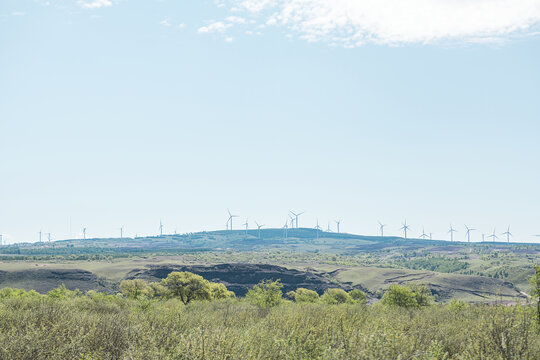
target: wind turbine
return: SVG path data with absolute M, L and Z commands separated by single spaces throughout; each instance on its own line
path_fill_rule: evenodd
M 163 235 L 163 226 L 161 218 L 160 220 L 159 228 L 160 232 L 160 237 L 164 236 Z
M 264 225 L 260 225 L 255 221 L 256 224 L 258 229 L 258 236 L 259 240 L 261 238 L 260 235 L 260 229 L 264 226 L 266 225 L 262 224 Z
M 404 231 L 404 238 L 407 239 L 407 231 L 410 230 L 410 226 L 408 225 L 407 224 L 405 219 L 405 223 L 404 221 L 402 228 L 400 229 Z
M 425 233 L 424 226 L 422 229 L 422 235 L 421 233 L 420 238 L 424 239 L 428 237 L 430 237 Z
M 86 239 L 86 227 L 83 227 L 83 239 Z
M 432 235 L 434 234 L 430 232 L 429 235 L 429 239 L 432 240 L 433 240 Z
M 289 213 L 288 215 L 291 221 L 291 228 L 294 228 L 294 217 L 292 217 Z
M 327 232 L 331 232 L 330 223 L 329 221 L 327 227 Z
M 51 232 L 47 233 L 48 238 L 48 242 L 51 242 L 51 233 L 49 233 Z
M 509 225 L 506 232 L 502 233 L 502 235 L 506 235 L 507 239 L 508 244 L 510 241 L 510 237 L 514 235 L 510 232 L 510 225 Z
M 249 226 L 248 222 L 248 218 L 246 218 L 246 222 L 243 224 L 245 227 L 245 232 L 247 236 L 248 233 L 248 224 Z
M 381 237 L 384 237 L 384 227 L 388 226 L 387 225 L 382 223 L 379 221 L 378 220 L 380 231 Z
M 486 241 L 485 240 L 485 235 L 486 234 L 482 233 L 482 242 Z
M 316 236 L 318 240 L 319 237 L 319 232 L 321 229 L 320 225 L 319 227 L 319 222 L 317 218 L 317 222 L 315 227 L 316 231 Z
M 122 240 L 123 236 L 123 227 L 124 226 L 120 227 L 120 237 Z
M 233 218 L 238 217 L 237 215 L 232 215 L 230 211 L 228 209 L 229 216 L 229 220 L 228 220 L 230 223 L 230 229 L 232 232 L 233 228 Z
M 496 230 L 494 227 L 493 234 L 488 236 L 488 238 L 492 238 L 492 241 L 495 242 L 495 239 L 498 239 L 498 236 L 496 234 Z
M 476 230 L 477 229 L 470 228 L 466 225 L 465 224 L 466 232 L 467 240 L 470 244 L 470 234 L 471 232 Z
M 286 221 L 283 227 L 282 227 L 284 230 L 284 234 L 286 240 L 288 237 L 288 221 L 286 218 Z
M 456 232 L 458 231 L 454 229 L 451 223 L 450 228 L 451 229 L 447 232 L 450 233 L 451 237 L 451 241 L 453 242 L 454 240 L 454 236 L 453 238 L 454 232 Z
M 289 212 L 294 215 L 296 224 L 296 228 L 298 228 L 298 217 L 306 212 L 301 212 L 297 214 L 291 211 Z
M 340 233 L 340 224 L 342 221 L 342 219 L 338 220 L 335 220 L 335 222 L 337 225 L 337 233 Z
M 39 235 L 39 241 L 41 244 L 42 240 L 42 231 L 40 228 Z

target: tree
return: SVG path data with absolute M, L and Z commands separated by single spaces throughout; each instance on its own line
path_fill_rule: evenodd
M 365 293 L 362 291 L 358 289 L 355 289 L 351 291 L 350 290 L 349 295 L 354 303 L 365 303 L 367 302 L 367 298 Z
M 414 284 L 409 286 L 411 289 L 413 293 L 418 306 L 427 306 L 431 305 L 433 298 L 432 298 L 430 290 L 424 285 L 418 285 Z
M 223 299 L 234 298 L 235 296 L 234 292 L 228 290 L 224 284 L 220 283 L 215 283 L 211 282 L 210 285 L 212 297 L 212 299 L 219 300 Z
M 321 297 L 321 301 L 326 304 L 331 304 L 329 305 L 337 304 L 341 304 L 353 302 L 350 296 L 345 290 L 338 288 L 330 288 L 332 289 L 327 289 Z
M 210 283 L 201 276 L 188 272 L 171 272 L 162 282 L 163 286 L 167 289 L 166 296 L 179 298 L 185 305 L 194 300 L 210 300 L 212 297 L 212 293 Z
M 49 291 L 47 295 L 52 298 L 61 299 L 71 298 L 78 297 L 83 295 L 82 292 L 78 289 L 76 289 L 72 291 L 66 288 L 65 284 L 61 284 L 60 286 L 56 288 Z
M 535 274 L 530 278 L 531 290 L 531 295 L 534 301 L 536 301 L 537 319 L 538 325 L 540 325 L 540 266 L 535 266 Z
M 260 282 L 251 289 L 250 289 L 246 295 L 246 299 L 262 308 L 268 308 L 276 306 L 283 302 L 283 296 L 282 289 L 283 285 L 281 284 L 280 280 L 273 281 L 269 280 L 263 280 Z
M 145 297 L 150 294 L 150 289 L 148 285 L 144 280 L 140 279 L 135 279 L 133 280 L 125 280 L 121 282 L 120 287 L 121 292 L 127 297 L 133 299 L 137 299 L 143 297 Z
M 303 288 L 299 288 L 295 291 L 290 291 L 292 292 L 288 293 L 290 298 L 294 299 L 295 302 L 300 303 L 315 303 L 319 301 L 319 296 L 317 292 L 315 291 Z
M 390 286 L 384 294 L 381 301 L 382 304 L 390 306 L 396 306 L 408 308 L 413 308 L 418 306 L 415 295 L 410 287 L 395 284 Z

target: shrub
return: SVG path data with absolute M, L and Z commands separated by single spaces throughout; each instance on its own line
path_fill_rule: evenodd
M 144 280 L 140 279 L 136 279 L 132 280 L 125 280 L 121 282 L 120 287 L 121 292 L 128 298 L 137 299 L 143 297 L 145 297 L 150 294 L 150 289 L 148 285 Z
M 330 288 L 332 289 L 327 289 L 321 297 L 321 302 L 331 305 L 348 303 L 352 302 L 352 298 L 350 296 L 345 290 L 338 288 Z
M 382 304 L 390 306 L 396 306 L 408 308 L 413 308 L 418 306 L 415 295 L 410 287 L 395 284 L 390 286 L 384 294 L 381 300 Z
M 288 296 L 292 298 L 295 302 L 300 303 L 315 303 L 319 301 L 319 296 L 317 292 L 315 291 L 303 288 L 299 288 L 295 291 L 288 292 Z
M 282 291 L 283 286 L 279 280 L 274 281 L 268 280 L 263 280 L 256 285 L 251 289 L 250 289 L 246 295 L 246 299 L 262 308 L 270 308 L 278 305 L 283 302 Z
M 366 294 L 362 291 L 358 289 L 355 289 L 351 291 L 350 290 L 349 295 L 354 303 L 367 303 L 367 299 Z
M 235 296 L 234 292 L 228 290 L 224 284 L 220 283 L 215 283 L 211 282 L 210 285 L 212 299 L 217 300 L 232 298 L 236 297 Z
M 58 299 L 65 299 L 70 298 L 79 297 L 83 295 L 81 291 L 78 289 L 73 290 L 73 291 L 66 288 L 64 284 L 63 284 L 59 286 L 59 287 L 49 291 L 47 295 L 48 297 Z

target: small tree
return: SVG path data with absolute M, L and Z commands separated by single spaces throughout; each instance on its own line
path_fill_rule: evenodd
M 121 282 L 120 287 L 121 292 L 127 297 L 132 299 L 136 299 L 150 295 L 150 289 L 148 285 L 144 280 L 140 279 L 135 279 L 133 280 L 125 280 Z
M 247 292 L 246 298 L 251 302 L 256 304 L 262 308 L 268 308 L 276 306 L 283 302 L 282 294 L 283 296 L 282 289 L 283 285 L 281 284 L 280 280 L 273 281 L 269 280 L 263 280 L 260 282 Z
M 390 286 L 384 294 L 381 301 L 382 304 L 390 306 L 396 306 L 408 308 L 419 307 L 414 294 L 410 287 L 395 284 Z
M 367 299 L 366 294 L 362 291 L 358 289 L 355 289 L 351 291 L 350 290 L 349 295 L 354 303 L 367 303 Z
M 321 301 L 326 304 L 332 305 L 339 304 L 349 303 L 353 301 L 352 300 L 350 296 L 345 290 L 338 288 L 330 288 L 332 289 L 327 289 L 321 297 Z
M 47 294 L 49 297 L 58 299 L 62 299 L 78 297 L 83 295 L 81 291 L 79 289 L 71 290 L 67 289 L 65 285 L 61 284 L 60 286 L 54 289 L 50 290 Z
M 291 297 L 295 302 L 300 303 L 315 303 L 319 301 L 319 296 L 317 292 L 315 291 L 303 288 L 299 288 L 295 291 L 291 291 L 289 297 Z
M 536 305 L 537 319 L 538 325 L 540 325 L 540 266 L 535 266 L 535 274 L 531 277 L 530 281 L 531 287 L 531 294 L 533 301 L 536 301 Z
M 185 305 L 194 300 L 210 300 L 212 297 L 210 282 L 206 280 L 201 276 L 188 272 L 171 272 L 166 278 L 161 281 L 167 290 L 166 292 L 167 296 L 179 298 Z
M 212 299 L 219 300 L 223 299 L 234 298 L 235 296 L 234 292 L 228 290 L 224 284 L 220 283 L 215 283 L 211 282 L 210 285 L 212 297 Z

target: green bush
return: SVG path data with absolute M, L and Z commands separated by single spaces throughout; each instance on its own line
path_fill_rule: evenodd
M 303 288 L 299 288 L 295 291 L 292 291 L 288 293 L 288 297 L 292 298 L 295 302 L 300 303 L 315 303 L 319 301 L 319 296 L 317 292 L 315 291 Z
M 270 308 L 278 305 L 283 302 L 283 295 L 282 290 L 283 286 L 279 280 L 274 281 L 268 280 L 263 280 L 256 285 L 251 289 L 250 289 L 246 295 L 246 299 L 262 308 Z
M 344 290 L 339 288 L 330 288 L 332 289 L 327 289 L 321 297 L 320 299 L 322 303 L 332 305 L 338 304 L 351 303 L 352 299 L 348 293 Z
M 390 306 L 395 306 L 407 308 L 413 308 L 419 306 L 417 302 L 415 294 L 410 287 L 395 284 L 390 286 L 385 292 L 381 300 L 382 304 Z
M 349 295 L 354 303 L 367 303 L 367 299 L 366 294 L 362 291 L 358 289 L 355 289 L 351 291 L 350 290 Z

